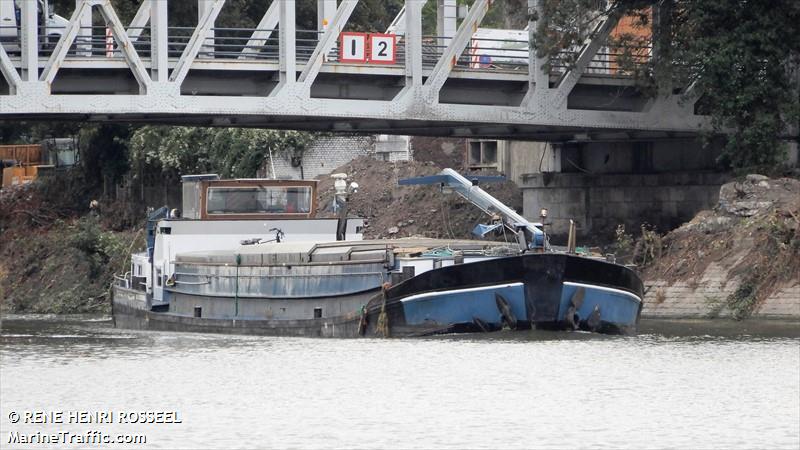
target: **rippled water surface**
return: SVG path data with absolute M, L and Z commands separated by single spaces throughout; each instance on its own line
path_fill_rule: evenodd
M 107 320 L 81 318 L 35 319 L 6 316 L 3 321 L 0 354 L 0 448 L 41 446 L 9 443 L 12 434 L 99 433 L 147 436 L 145 445 L 116 445 L 112 448 L 241 448 L 264 447 L 326 448 L 532 448 L 800 448 L 800 330 L 798 324 L 645 323 L 639 337 L 614 337 L 580 333 L 514 332 L 407 340 L 333 340 L 139 332 L 113 329 Z M 112 411 L 116 416 L 112 424 L 25 423 L 25 412 Z M 176 411 L 182 424 L 119 424 L 120 412 Z M 17 423 L 12 423 L 13 413 L 20 414 Z

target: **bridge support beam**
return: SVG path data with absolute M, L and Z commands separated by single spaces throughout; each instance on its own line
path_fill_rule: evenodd
M 585 71 L 587 67 L 601 46 L 605 44 L 609 35 L 618 22 L 620 17 L 619 9 L 614 9 L 593 35 L 588 38 L 573 67 L 565 75 L 557 87 L 554 100 L 554 104 L 560 107 L 565 107 L 569 95 Z
M 38 69 L 38 35 L 37 14 L 38 2 L 34 1 L 24 1 L 20 3 L 21 13 L 21 31 L 21 46 L 22 68 L 21 79 L 27 82 L 32 82 L 38 80 L 39 76 Z
M 538 56 L 536 49 L 535 34 L 539 20 L 543 20 L 543 9 L 541 4 L 542 0 L 528 0 L 529 20 L 529 80 L 529 94 L 533 93 L 535 89 L 549 89 L 549 75 L 545 70 L 547 59 Z
M 272 95 L 278 94 L 281 90 L 296 83 L 296 69 L 297 65 L 296 58 L 296 14 L 294 1 L 280 1 L 279 10 L 280 22 L 279 35 L 280 80 Z
M 422 11 L 425 1 L 411 0 L 406 0 L 405 5 L 405 66 L 406 78 L 405 89 L 419 87 L 423 85 L 422 70 L 422 65 L 423 61 L 422 56 Z
M 79 19 L 80 28 L 77 34 L 76 40 L 78 43 L 77 48 L 80 55 L 88 57 L 92 55 L 92 41 L 93 25 L 91 11 L 86 11 Z M 83 0 L 75 0 L 75 9 L 79 8 Z
M 150 4 L 159 2 L 167 4 L 163 1 L 151 2 L 151 0 L 143 0 L 139 7 L 127 30 L 126 31 L 131 41 L 137 41 L 142 32 L 150 19 L 154 5 Z M 80 1 L 82 0 L 75 0 Z
M 18 87 L 22 81 L 6 52 L 4 48 L 0 44 L 0 71 L 6 80 L 9 86 L 9 91 L 10 95 L 16 95 Z
M 237 59 L 247 59 L 248 56 L 252 56 L 259 53 L 260 47 L 264 46 L 279 23 L 279 6 L 280 0 L 273 0 L 258 25 L 256 30 L 252 34 L 245 47 L 242 51 L 242 55 Z
M 208 33 L 226 0 L 213 0 L 210 9 L 206 9 L 186 47 L 178 62 L 170 76 L 170 81 L 180 86 L 188 73 L 190 67 L 196 58 L 203 44 Z
M 41 80 L 51 85 L 60 66 L 67 54 L 79 31 L 81 24 L 81 18 L 87 14 L 91 15 L 91 4 L 86 0 L 81 0 L 74 11 L 67 27 L 52 53 L 43 70 Z M 24 48 L 25 44 L 23 41 L 23 56 L 25 51 Z
M 620 15 L 618 10 L 613 10 L 597 29 L 593 35 L 587 38 L 574 65 L 561 79 L 557 86 L 550 88 L 550 74 L 545 70 L 547 62 L 546 58 L 541 58 L 537 55 L 534 31 L 537 25 L 537 21 L 531 19 L 543 20 L 542 0 L 528 0 L 530 20 L 529 21 L 529 37 L 531 44 L 529 52 L 529 86 L 528 91 L 521 104 L 527 111 L 538 111 L 543 109 L 552 112 L 566 111 L 568 97 L 585 72 L 587 67 L 601 46 L 605 44 L 610 33 L 619 21 Z
M 151 82 L 150 76 L 147 72 L 132 43 L 128 37 L 122 24 L 112 7 L 109 0 L 83 0 L 74 12 L 65 30 L 46 65 L 39 80 L 45 82 L 47 86 L 51 85 L 69 50 L 76 38 L 81 26 L 81 19 L 86 14 L 91 14 L 91 8 L 95 6 L 99 7 L 102 16 L 110 30 L 117 44 L 119 51 L 121 52 L 139 85 L 140 93 L 146 94 Z
M 436 33 L 440 40 L 440 45 L 443 47 L 448 45 L 457 32 L 457 0 L 437 0 L 437 24 Z
M 491 0 L 476 0 L 467 16 L 462 23 L 453 39 L 443 53 L 425 83 L 425 87 L 430 101 L 434 102 L 438 102 L 439 92 L 449 76 L 458 59 L 466 48 L 474 32 L 480 24 L 491 4 Z
M 353 11 L 358 4 L 358 0 L 343 0 L 341 4 L 336 11 L 335 15 L 322 36 L 298 80 L 302 84 L 301 88 L 303 97 L 310 97 L 310 89 L 322 66 L 325 56 L 330 52 Z
M 198 56 L 201 58 L 213 58 L 213 54 L 215 49 L 213 45 L 215 41 L 215 32 L 212 28 L 214 27 L 215 16 L 203 37 L 203 45 Z M 202 20 L 215 6 L 216 0 L 197 0 L 198 4 L 198 25 Z
M 169 78 L 168 57 L 168 13 L 167 2 L 163 1 L 155 1 L 151 2 L 147 0 L 144 2 L 150 4 L 151 30 L 151 78 L 156 82 L 162 83 L 167 82 Z

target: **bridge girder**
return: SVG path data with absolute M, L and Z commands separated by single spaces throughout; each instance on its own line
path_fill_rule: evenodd
M 485 71 L 469 60 L 474 34 L 492 1 L 478 0 L 432 66 L 425 58 L 421 30 L 421 1 L 406 0 L 404 36 L 399 47 L 401 57 L 394 67 L 337 63 L 330 58 L 338 33 L 343 30 L 358 0 L 343 0 L 327 29 L 322 32 L 308 60 L 298 60 L 296 31 L 291 23 L 280 30 L 280 59 L 266 60 L 248 44 L 265 45 L 273 30 L 254 30 L 239 53 L 227 56 L 213 53 L 219 33 L 214 34 L 214 21 L 226 0 L 210 0 L 180 58 L 167 58 L 166 9 L 161 2 L 145 1 L 126 32 L 108 0 L 80 0 L 65 33 L 43 66 L 39 58 L 38 39 L 21 39 L 19 58 L 0 47 L 0 69 L 6 81 L 5 93 L 0 82 L 0 120 L 49 118 L 237 126 L 451 136 L 493 137 L 533 139 L 552 138 L 564 139 L 590 131 L 596 136 L 612 136 L 624 132 L 667 136 L 696 134 L 710 124 L 707 117 L 694 114 L 693 102 L 682 102 L 677 96 L 665 96 L 650 100 L 640 109 L 637 101 L 624 99 L 637 94 L 633 81 L 587 73 L 587 66 L 616 18 L 609 18 L 592 41 L 587 41 L 575 67 L 555 79 L 539 69 L 543 63 L 533 50 L 524 49 L 531 69 Z M 73 39 L 81 32 L 82 11 L 94 5 L 100 8 L 114 37 L 115 47 L 104 55 L 88 56 L 73 49 Z M 294 2 L 284 2 L 278 7 L 270 6 L 261 23 L 272 24 L 294 20 Z M 147 23 L 151 30 L 150 56 L 137 52 L 137 44 Z M 217 78 L 223 94 L 206 95 L 188 88 L 199 83 L 214 84 Z M 237 94 L 234 72 L 254 80 L 250 89 Z M 603 96 L 617 96 L 618 109 L 603 108 Z M 92 77 L 100 73 L 111 87 L 102 92 Z M 42 65 L 45 70 L 38 79 L 25 76 L 29 70 Z M 139 89 L 135 93 L 124 87 L 132 72 Z M 538 9 L 538 0 L 529 0 L 530 8 Z M 206 46 L 213 52 L 197 57 Z

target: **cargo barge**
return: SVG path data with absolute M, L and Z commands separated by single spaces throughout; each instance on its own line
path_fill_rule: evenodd
M 362 240 L 363 219 L 347 217 L 346 204 L 349 189 L 342 175 L 337 181 L 338 218 L 326 219 L 314 218 L 316 181 L 246 180 L 221 180 L 214 176 L 192 176 L 183 178 L 184 211 L 161 209 L 148 217 L 148 251 L 133 255 L 130 272 L 116 278 L 113 299 L 113 316 L 117 327 L 156 330 L 326 337 L 400 337 L 459 332 L 487 332 L 509 329 L 577 329 L 616 334 L 635 334 L 642 306 L 643 286 L 635 271 L 611 262 L 553 250 L 540 224 L 530 223 L 469 180 L 447 168 L 440 175 L 400 182 L 404 184 L 437 184 L 446 192 L 457 192 L 493 217 L 493 223 L 475 228 L 478 235 L 504 226 L 515 241 L 412 239 Z

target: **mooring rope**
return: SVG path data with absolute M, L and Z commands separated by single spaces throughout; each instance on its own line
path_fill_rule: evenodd
M 386 311 L 387 290 L 387 286 L 385 283 L 382 290 L 383 298 L 381 309 L 376 325 L 376 333 L 379 333 L 383 335 L 383 337 L 389 337 L 390 333 L 388 315 Z

